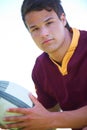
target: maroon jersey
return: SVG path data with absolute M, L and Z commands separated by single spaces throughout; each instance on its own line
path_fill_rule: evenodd
M 58 103 L 62 109 L 63 110 L 67 111 L 68 110 L 74 110 L 86 105 L 87 105 L 87 32 L 85 31 L 79 31 L 81 32 L 77 33 L 74 30 L 73 35 L 76 35 L 76 36 L 73 36 L 72 44 L 71 44 L 66 57 L 64 60 L 63 62 L 64 62 L 62 66 L 58 67 L 60 65 L 58 65 L 52 61 L 46 53 L 41 54 L 37 59 L 34 67 L 32 73 L 32 77 L 34 82 L 36 86 L 36 91 L 38 96 L 38 100 L 47 108 L 51 108 L 52 107 Z M 77 36 L 77 34 L 78 34 L 78 36 L 77 40 L 75 40 Z M 71 56 L 68 55 L 72 52 Z M 66 60 L 65 59 L 67 59 L 69 56 L 68 61 Z M 72 45 L 73 43 L 73 47 Z M 64 68 L 65 66 L 65 70 Z

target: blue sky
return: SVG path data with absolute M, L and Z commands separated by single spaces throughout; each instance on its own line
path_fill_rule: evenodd
M 31 73 L 34 62 L 36 58 L 41 52 L 36 46 L 30 36 L 30 35 L 24 25 L 21 18 L 21 14 L 20 10 L 21 6 L 23 0 L 0 0 L 0 79 L 7 80 L 11 80 L 9 81 L 15 82 L 27 88 L 31 91 L 33 91 L 33 84 L 31 78 Z M 78 29 L 83 29 L 87 30 L 87 0 L 62 0 L 62 4 L 63 4 L 65 10 L 66 16 L 70 25 L 73 27 L 80 28 Z

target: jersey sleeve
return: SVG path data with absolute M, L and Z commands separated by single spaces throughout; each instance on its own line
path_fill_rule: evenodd
M 39 60 L 37 59 L 34 66 L 32 73 L 32 78 L 35 85 L 35 86 L 37 97 L 40 102 L 44 107 L 48 109 L 49 108 L 50 108 L 54 107 L 57 103 L 57 101 L 51 96 L 53 95 L 50 95 L 48 91 L 45 91 L 44 80 L 45 80 L 44 77 L 43 73 L 43 69 L 41 65 Z

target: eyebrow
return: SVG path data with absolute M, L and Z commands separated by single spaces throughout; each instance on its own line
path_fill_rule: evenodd
M 44 21 L 44 22 L 48 22 L 50 20 L 55 19 L 51 17 L 45 20 Z M 31 29 L 36 27 L 36 25 L 31 25 L 29 28 Z

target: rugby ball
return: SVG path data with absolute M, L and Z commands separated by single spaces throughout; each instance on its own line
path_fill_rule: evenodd
M 33 107 L 33 104 L 28 95 L 29 95 L 29 91 L 23 87 L 19 85 L 9 81 L 5 81 L 1 80 L 0 83 L 0 125 L 4 125 L 6 122 L 3 121 L 3 117 L 6 116 L 12 116 L 16 115 L 16 116 L 19 114 L 15 113 L 11 113 L 6 111 L 8 108 L 17 107 L 15 108 L 19 107 L 24 108 L 29 108 Z M 15 129 L 17 130 L 17 128 L 13 128 Z

